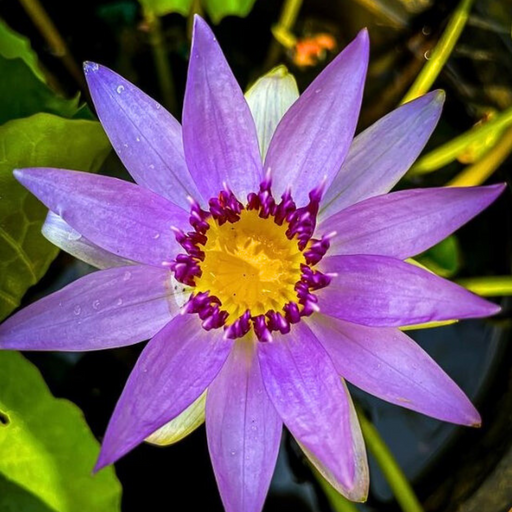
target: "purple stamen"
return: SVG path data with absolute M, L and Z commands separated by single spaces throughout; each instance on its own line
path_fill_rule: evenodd
M 192 296 L 182 312 L 197 314 L 202 321 L 203 328 L 207 330 L 224 327 L 226 338 L 232 339 L 241 338 L 253 328 L 256 335 L 260 341 L 271 342 L 274 330 L 284 334 L 289 332 L 292 324 L 298 323 L 302 317 L 307 316 L 318 310 L 317 299 L 313 292 L 329 285 L 331 278 L 317 270 L 313 270 L 310 266 L 318 263 L 329 249 L 331 234 L 312 240 L 323 187 L 318 187 L 309 194 L 310 201 L 305 207 L 297 208 L 288 190 L 283 194 L 278 205 L 271 194 L 271 182 L 268 175 L 260 185 L 259 193 L 249 193 L 245 208 L 227 187 L 219 193 L 218 197 L 210 199 L 208 211 L 203 210 L 196 201 L 191 200 L 190 223 L 194 230 L 187 233 L 175 229 L 177 240 L 187 253 L 178 255 L 170 265 L 177 280 L 191 286 L 195 286 L 195 279 L 202 275 L 200 264 L 205 259 L 205 253 L 199 246 L 206 246 L 210 217 L 220 226 L 227 222 L 236 224 L 243 209 L 256 210 L 260 218 L 266 219 L 272 217 L 274 222 L 281 227 L 285 221 L 289 224 L 285 235 L 291 240 L 296 238 L 298 247 L 304 254 L 306 264 L 301 265 L 301 277 L 294 287 L 298 299 L 283 305 L 282 312 L 271 310 L 263 314 L 252 316 L 249 310 L 226 326 L 229 313 L 222 309 L 222 301 L 207 292 L 201 292 Z

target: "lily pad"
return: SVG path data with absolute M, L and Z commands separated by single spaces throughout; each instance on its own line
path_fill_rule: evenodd
M 121 487 L 111 467 L 93 476 L 91 471 L 99 451 L 99 445 L 90 431 L 80 410 L 71 402 L 53 397 L 38 370 L 18 352 L 0 352 L 0 461 L 0 491 L 9 491 L 0 493 L 0 509 L 5 511 L 62 512 L 114 512 L 120 510 Z
M 15 168 L 32 167 L 56 167 L 90 171 L 97 171 L 110 150 L 110 144 L 100 124 L 94 121 L 64 119 L 50 114 L 41 113 L 27 118 L 10 121 L 0 127 L 0 321 L 19 306 L 22 297 L 28 288 L 37 282 L 45 273 L 48 267 L 59 251 L 41 235 L 41 229 L 47 210 L 42 204 L 14 179 L 12 172 Z

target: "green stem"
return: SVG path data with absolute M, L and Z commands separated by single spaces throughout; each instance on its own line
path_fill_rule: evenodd
M 63 38 L 42 5 L 38 0 L 19 0 L 28 15 L 50 47 L 53 54 L 58 57 L 71 75 L 82 89 L 86 90 L 84 77 L 81 69 L 75 61 L 70 53 L 68 48 Z
M 164 106 L 173 113 L 176 113 L 175 89 L 169 62 L 160 20 L 157 16 L 150 12 L 144 12 L 145 20 L 148 26 L 149 38 L 161 94 Z
M 446 63 L 458 40 L 467 21 L 472 4 L 474 0 L 461 0 L 450 19 L 448 24 L 436 47 L 432 50 L 430 59 L 426 63 L 408 92 L 403 99 L 401 103 L 406 103 L 428 92 L 437 77 Z
M 359 408 L 357 411 L 363 435 L 368 449 L 375 459 L 393 492 L 398 503 L 403 512 L 423 512 L 423 509 L 410 484 L 389 449 L 372 423 L 366 417 Z
M 512 276 L 494 276 L 490 277 L 484 277 L 470 278 L 457 280 L 457 283 L 474 293 L 485 297 L 508 296 L 512 296 Z
M 279 26 L 288 31 L 292 30 L 296 22 L 300 9 L 302 5 L 302 0 L 285 0 L 280 16 L 278 23 Z
M 468 131 L 430 152 L 418 160 L 408 173 L 409 176 L 426 174 L 437 170 L 453 161 L 470 145 L 486 137 L 493 131 L 500 131 L 512 125 L 512 106 L 494 117 L 492 120 Z
M 481 158 L 474 164 L 467 167 L 445 186 L 458 187 L 478 186 L 485 182 L 502 163 L 512 151 L 512 128 L 509 128 L 501 137 L 495 145 Z
M 302 5 L 303 0 L 285 0 L 277 23 L 273 29 L 273 32 L 277 31 L 283 33 L 292 32 Z M 273 38 L 265 64 L 265 70 L 274 67 L 280 55 L 282 48 L 280 43 L 274 38 Z
M 194 23 L 194 19 L 195 13 L 202 17 L 204 17 L 203 9 L 201 4 L 201 0 L 192 0 L 191 6 L 187 20 L 187 36 L 190 42 L 192 39 L 193 27 Z
M 356 505 L 337 492 L 318 471 L 312 464 L 311 467 L 313 473 L 325 494 L 334 512 L 358 512 Z

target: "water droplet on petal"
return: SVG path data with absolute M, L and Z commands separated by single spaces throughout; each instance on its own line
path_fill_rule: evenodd
M 231 456 L 235 456 L 236 454 L 236 452 L 234 451 L 232 451 L 230 452 Z
M 100 305 L 100 301 L 99 300 L 95 300 L 92 305 L 93 309 L 97 310 L 98 309 Z
M 76 316 L 80 315 L 81 311 L 81 307 L 78 305 L 76 305 L 73 310 L 73 311 Z
M 125 271 L 124 276 L 123 274 L 123 279 L 124 281 L 128 281 L 131 277 L 131 272 L 129 271 Z
M 119 85 L 116 89 L 117 93 L 120 94 L 124 91 L 124 87 L 123 85 Z
M 315 90 L 316 95 L 317 94 L 321 92 L 322 90 L 322 88 L 319 88 Z
M 152 164 L 150 164 L 149 167 L 150 169 L 154 169 L 156 167 Z
M 119 298 L 116 303 L 117 306 L 121 306 L 123 303 L 123 299 L 121 298 Z
M 136 141 L 139 142 L 140 142 L 141 139 L 138 137 L 136 137 Z
M 153 235 L 153 239 L 157 240 L 158 239 L 160 238 L 160 233 L 157 233 Z

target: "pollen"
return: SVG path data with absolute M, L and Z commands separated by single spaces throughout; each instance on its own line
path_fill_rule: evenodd
M 223 310 L 229 314 L 226 324 L 233 322 L 247 311 L 253 316 L 262 315 L 271 310 L 280 312 L 287 303 L 296 300 L 297 294 L 294 287 L 301 277 L 301 265 L 305 263 L 304 254 L 300 250 L 296 239 L 289 239 L 286 234 L 287 222 L 280 226 L 271 218 L 261 218 L 256 210 L 243 210 L 238 221 L 234 223 L 227 222 L 220 225 L 213 217 L 208 220 L 209 225 L 207 241 L 201 248 L 204 253 L 204 259 L 200 264 L 201 276 L 196 279 L 196 292 L 207 292 L 221 301 Z

